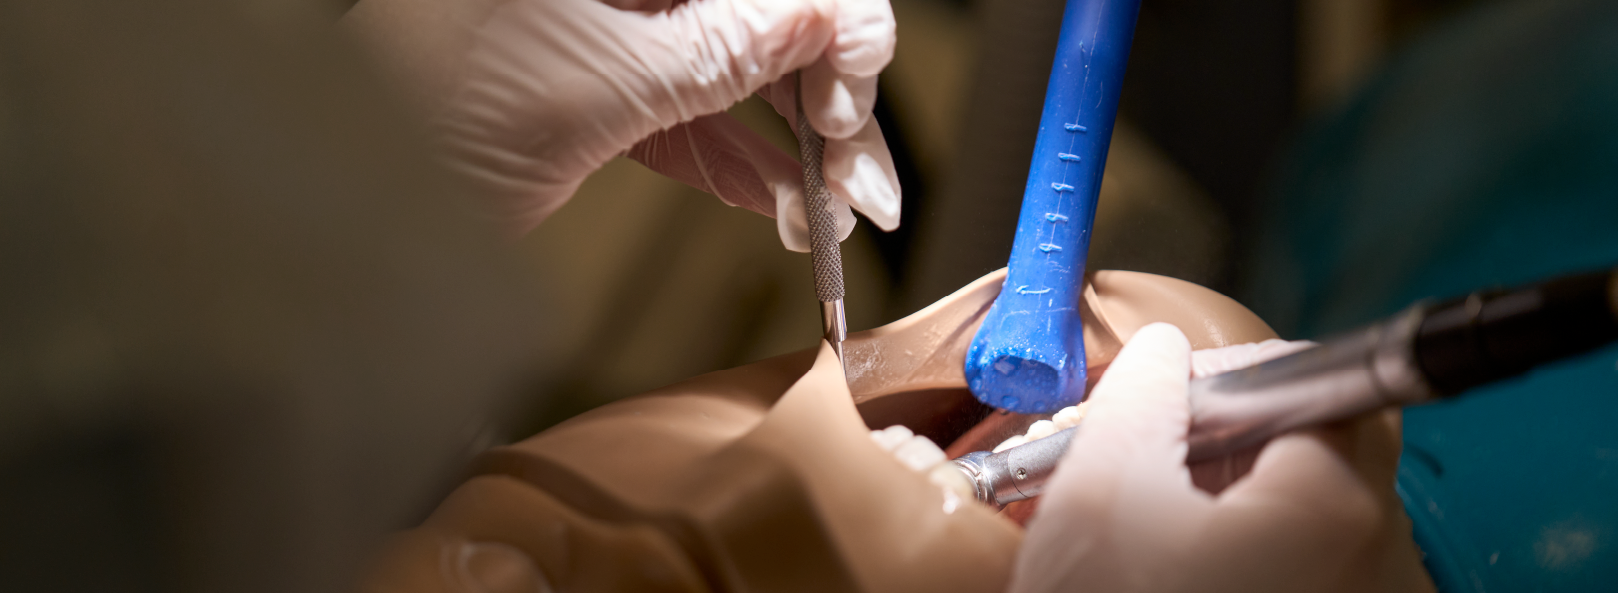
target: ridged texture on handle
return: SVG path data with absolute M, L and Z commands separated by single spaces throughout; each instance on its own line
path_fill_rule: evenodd
M 822 168 L 824 146 L 822 137 L 813 130 L 800 104 L 797 119 L 800 154 L 803 170 L 803 181 L 808 229 L 810 237 L 810 251 L 815 281 L 816 294 L 819 301 L 827 303 L 843 299 L 845 291 L 842 264 L 832 197 L 825 185 Z
M 976 397 L 988 405 L 1021 413 L 1049 413 L 1080 401 L 1086 381 L 1085 356 L 1078 310 L 1090 235 L 1107 152 L 1116 116 L 1120 89 L 1139 6 L 1138 0 L 1068 0 L 1066 7 L 1009 265 L 1008 277 L 972 344 L 964 369 L 969 387 Z

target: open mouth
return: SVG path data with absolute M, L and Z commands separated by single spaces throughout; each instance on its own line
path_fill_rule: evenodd
M 1051 433 L 1053 414 L 1019 414 L 993 408 L 980 402 L 966 387 L 963 366 L 966 351 L 1004 279 L 1003 269 L 981 278 L 931 306 L 886 326 L 850 335 L 844 345 L 850 389 L 862 420 L 874 431 L 900 424 L 938 444 L 950 458 L 1015 444 Z M 1086 393 L 1098 381 L 1124 342 L 1142 326 L 1155 321 L 1166 321 L 1181 327 L 1195 348 L 1210 348 L 1274 338 L 1270 328 L 1239 304 L 1206 288 L 1171 278 L 1133 272 L 1103 271 L 1090 275 L 1078 305 L 1083 326 L 1087 371 Z M 1001 516 L 1023 525 L 1037 505 L 1037 498 L 1008 505 Z M 1078 412 L 1068 407 L 1060 420 L 1070 424 Z

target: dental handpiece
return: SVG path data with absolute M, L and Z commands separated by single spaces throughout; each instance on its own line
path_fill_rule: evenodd
M 1191 417 L 1187 463 L 1218 458 L 1264 442 L 1287 431 L 1346 418 L 1387 407 L 1415 405 L 1456 396 L 1470 388 L 1519 375 L 1539 365 L 1582 354 L 1618 340 L 1618 274 L 1618 270 L 1565 277 L 1518 290 L 1477 293 L 1433 305 L 1418 304 L 1385 321 L 1322 342 L 1318 346 L 1247 368 L 1189 382 Z M 998 453 L 980 450 L 951 461 L 966 476 L 978 500 L 996 508 L 1039 495 L 1082 424 Z
M 803 188 L 816 297 L 820 303 L 823 337 L 829 342 L 840 362 L 844 361 L 843 343 L 847 336 L 847 326 L 843 300 L 845 295 L 844 278 L 832 196 L 825 184 L 822 167 L 824 140 L 811 126 L 802 104 L 801 73 L 798 78 L 797 103 L 797 127 L 803 172 Z

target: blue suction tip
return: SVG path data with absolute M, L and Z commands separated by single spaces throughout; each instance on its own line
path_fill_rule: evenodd
M 1037 414 L 1053 412 L 1080 400 L 1086 376 L 1085 366 L 1074 361 L 1083 362 L 1082 343 L 1076 355 L 1065 348 L 1024 348 L 1020 350 L 977 340 L 968 352 L 967 379 L 970 390 L 983 402 L 994 407 L 1020 413 Z
M 1093 220 L 1127 57 L 1139 8 L 1139 0 L 1067 0 L 1062 25 L 1005 284 L 974 339 L 964 367 L 971 393 L 988 405 L 1018 413 L 1048 414 L 1082 400 L 1086 381 L 1086 365 L 1078 307 Z

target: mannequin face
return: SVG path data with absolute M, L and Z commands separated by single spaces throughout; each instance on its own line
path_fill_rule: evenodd
M 1002 515 L 972 501 L 951 500 L 921 474 L 904 467 L 870 440 L 869 430 L 900 423 L 946 447 L 950 456 L 987 449 L 1041 417 L 997 413 L 968 394 L 962 369 L 966 349 L 1005 276 L 1003 270 L 989 275 L 916 314 L 881 328 L 852 334 L 846 343 L 847 380 L 827 346 L 696 378 L 591 411 L 515 445 L 493 449 L 481 457 L 470 480 L 454 493 L 422 527 L 403 535 L 377 580 L 414 590 L 400 574 L 471 570 L 456 564 L 466 546 L 496 543 L 527 553 L 530 568 L 553 586 L 765 590 L 980 591 L 1003 590 L 1021 534 L 1014 508 Z M 1081 304 L 1090 377 L 1098 377 L 1134 330 L 1153 321 L 1168 321 L 1182 328 L 1196 349 L 1274 338 L 1268 327 L 1236 302 L 1193 284 L 1148 274 L 1103 271 L 1092 277 Z M 586 549 L 597 562 L 579 562 Z M 562 533 L 548 541 L 536 533 Z

